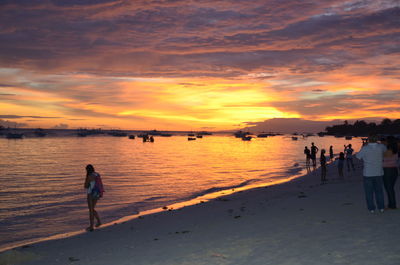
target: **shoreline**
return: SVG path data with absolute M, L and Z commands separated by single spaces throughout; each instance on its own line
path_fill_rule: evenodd
M 382 214 L 371 214 L 367 211 L 363 192 L 361 166 L 357 160 L 356 171 L 349 175 L 346 169 L 344 181 L 338 179 L 336 163 L 328 164 L 327 184 L 320 185 L 320 169 L 279 185 L 251 189 L 226 195 L 220 198 L 174 210 L 160 212 L 131 220 L 72 237 L 38 243 L 27 247 L 10 250 L 0 254 L 0 264 L 48 265 L 69 263 L 90 265 L 107 264 L 246 264 L 262 265 L 269 264 L 316 264 L 395 265 L 400 259 L 400 247 L 397 243 L 400 236 L 398 225 L 400 210 L 386 211 Z
M 253 184 L 243 186 L 234 188 L 224 189 L 209 193 L 184 201 L 175 203 L 158 208 L 146 210 L 138 213 L 122 217 L 113 221 L 100 225 L 102 226 L 94 230 L 98 230 L 115 225 L 121 224 L 132 220 L 139 219 L 143 217 L 167 211 L 179 210 L 185 207 L 188 207 L 199 204 L 206 203 L 213 200 L 217 200 L 225 196 L 227 196 L 244 191 L 283 184 L 305 176 L 308 173 L 304 172 L 305 173 L 296 174 L 288 178 L 288 179 L 272 181 L 263 183 Z M 85 229 L 67 232 L 30 240 L 29 239 L 24 241 L 0 248 L 0 255 L 7 251 L 19 248 L 24 248 L 27 246 L 50 241 L 64 239 L 87 233 Z

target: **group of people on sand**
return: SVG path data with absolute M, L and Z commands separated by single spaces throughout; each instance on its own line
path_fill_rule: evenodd
M 395 186 L 399 173 L 400 159 L 400 155 L 399 151 L 400 143 L 395 137 L 390 136 L 378 142 L 377 135 L 370 135 L 367 142 L 363 145 L 361 149 L 355 156 L 363 162 L 363 182 L 366 201 L 368 210 L 373 214 L 377 208 L 379 212 L 384 212 L 385 207 L 383 187 L 385 189 L 388 201 L 387 209 L 397 209 L 396 201 Z M 84 186 L 87 193 L 87 201 L 89 212 L 89 224 L 88 231 L 93 231 L 94 227 L 98 227 L 102 224 L 99 215 L 95 209 L 97 202 L 102 196 L 104 190 L 100 175 L 95 170 L 93 165 L 86 165 L 86 176 Z M 344 146 L 343 152 L 340 152 L 337 159 L 338 173 L 340 178 L 344 179 L 343 170 L 346 159 L 346 162 L 348 171 L 355 169 L 353 157 L 354 150 L 351 144 Z M 309 169 L 311 162 L 315 170 L 317 164 L 316 159 L 319 149 L 312 141 L 310 149 L 305 145 L 304 153 L 306 156 L 306 167 Z M 321 184 L 326 183 L 326 165 L 327 161 L 325 153 L 326 149 L 321 149 L 320 155 L 321 175 Z M 334 160 L 333 146 L 329 147 L 329 160 Z
M 343 170 L 345 162 L 346 161 L 348 171 L 355 170 L 353 159 L 353 154 L 354 150 L 351 144 L 347 145 L 344 145 L 344 151 L 340 153 L 338 159 L 337 157 L 338 163 L 338 170 L 339 176 L 342 180 L 344 177 Z M 310 160 L 314 169 L 316 168 L 317 163 L 316 158 L 319 148 L 312 141 L 310 149 L 306 145 L 304 149 L 304 153 L 306 156 L 306 166 L 307 170 L 310 170 Z M 326 166 L 327 162 L 326 151 L 325 149 L 321 149 L 320 156 L 319 161 L 320 159 L 321 173 L 321 184 L 326 183 Z M 329 156 L 328 158 L 331 162 L 334 158 L 333 146 L 331 145 L 329 149 Z
M 383 139 L 379 143 L 376 135 L 371 134 L 363 145 L 361 150 L 354 156 L 363 161 L 363 182 L 366 201 L 368 210 L 373 214 L 378 208 L 379 212 L 384 212 L 385 207 L 384 200 L 384 195 L 383 188 L 386 192 L 388 201 L 387 209 L 397 209 L 396 201 L 395 186 L 399 173 L 400 159 L 400 155 L 399 151 L 400 143 L 393 135 Z M 348 172 L 355 169 L 353 158 L 354 149 L 351 144 L 345 145 L 343 152 L 340 152 L 337 160 L 338 174 L 340 179 L 344 179 L 343 169 L 346 162 Z M 311 160 L 315 170 L 316 166 L 316 155 L 319 150 L 312 142 L 310 149 L 305 145 L 304 153 L 306 156 L 306 166 L 309 170 Z M 326 167 L 327 159 L 325 155 L 325 149 L 321 149 L 320 155 L 321 175 L 321 184 L 326 184 Z M 329 147 L 329 159 L 334 160 L 333 146 Z

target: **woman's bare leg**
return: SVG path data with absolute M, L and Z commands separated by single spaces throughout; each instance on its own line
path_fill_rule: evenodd
M 90 196 L 89 194 L 87 198 L 89 213 L 89 218 L 90 226 L 86 229 L 89 231 L 93 231 L 94 223 L 94 207 L 93 200 Z
M 94 199 L 93 202 L 93 212 L 95 219 L 96 217 L 97 222 L 95 226 L 98 227 L 101 225 L 100 217 L 99 216 L 96 210 L 94 209 L 96 205 L 97 201 L 97 199 Z

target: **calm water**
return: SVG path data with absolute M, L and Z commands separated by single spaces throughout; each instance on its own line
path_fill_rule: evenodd
M 304 161 L 303 148 L 313 142 L 320 148 L 328 148 L 333 144 L 335 153 L 343 151 L 343 144 L 352 143 L 356 152 L 361 147 L 361 140 L 356 138 L 349 142 L 343 138 L 323 137 L 310 137 L 293 141 L 288 136 L 278 136 L 266 138 L 257 138 L 248 142 L 229 136 L 206 136 L 195 141 L 187 141 L 187 137 L 175 136 L 167 138 L 157 137 L 154 143 L 144 143 L 139 139 L 131 140 L 127 138 L 100 136 L 98 137 L 60 137 L 28 138 L 20 140 L 0 139 L 0 248 L 28 240 L 33 240 L 57 234 L 80 230 L 88 226 L 88 217 L 85 192 L 83 188 L 86 164 L 92 163 L 102 176 L 106 191 L 97 208 L 102 218 L 103 223 L 111 222 L 119 218 L 174 203 L 188 200 L 215 191 L 250 185 L 266 183 L 289 178 L 303 173 Z

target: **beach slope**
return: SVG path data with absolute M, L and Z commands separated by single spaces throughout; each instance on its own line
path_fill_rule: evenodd
M 366 209 L 359 163 L 356 172 L 348 173 L 344 181 L 338 179 L 336 166 L 332 163 L 328 168 L 328 184 L 320 185 L 319 169 L 298 179 L 279 185 L 243 191 L 204 203 L 176 210 L 162 212 L 83 234 L 69 238 L 39 243 L 7 251 L 0 254 L 0 264 L 39 264 L 43 265 L 68 264 L 102 265 L 149 264 L 209 264 L 308 265 L 312 264 L 393 265 L 400 264 L 400 230 L 399 226 L 400 210 L 393 210 L 371 215 Z

